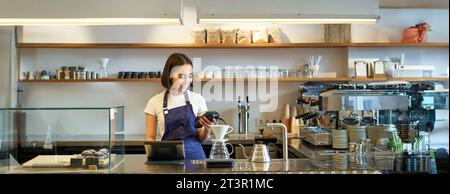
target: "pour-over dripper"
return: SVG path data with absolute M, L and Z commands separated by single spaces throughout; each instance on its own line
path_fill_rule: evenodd
M 213 132 L 215 139 L 219 140 L 223 140 L 226 135 L 231 133 L 232 131 L 233 133 L 233 127 L 226 125 L 211 125 L 210 127 L 212 132 Z

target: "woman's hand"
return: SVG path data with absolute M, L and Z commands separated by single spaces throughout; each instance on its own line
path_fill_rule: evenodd
M 202 126 L 202 127 L 198 129 L 198 137 L 200 141 L 201 142 L 202 142 L 207 138 L 208 138 L 210 131 L 210 126 L 214 124 L 215 120 L 211 121 L 205 117 L 200 117 L 199 122 Z
M 203 117 L 200 118 L 199 121 L 200 124 L 205 127 L 208 128 L 212 125 L 214 124 L 215 120 L 214 118 L 213 121 L 211 121 L 207 118 L 203 116 Z

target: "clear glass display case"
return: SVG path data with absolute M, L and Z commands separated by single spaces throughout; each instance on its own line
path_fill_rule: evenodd
M 57 173 L 61 172 L 66 173 L 108 173 L 115 172 L 124 161 L 125 147 L 124 114 L 124 106 L 117 107 L 75 108 L 0 108 L 0 173 Z

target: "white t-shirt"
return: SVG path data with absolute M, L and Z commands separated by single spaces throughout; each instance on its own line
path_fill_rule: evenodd
M 144 111 L 146 113 L 152 115 L 157 116 L 157 127 L 156 140 L 160 140 L 164 133 L 165 129 L 165 124 L 163 110 L 163 105 L 164 95 L 165 91 L 164 91 L 152 97 L 148 102 Z M 189 91 L 187 91 L 188 93 L 189 100 L 193 108 L 193 112 L 196 116 L 200 116 L 204 114 L 207 110 L 206 102 L 204 97 L 199 94 Z M 183 94 L 177 95 L 173 95 L 169 93 L 168 96 L 168 100 L 167 105 L 169 110 L 178 107 L 186 105 L 185 95 Z

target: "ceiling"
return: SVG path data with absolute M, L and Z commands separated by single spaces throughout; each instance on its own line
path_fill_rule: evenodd
M 380 8 L 419 8 L 448 9 L 449 7 L 449 0 L 380 0 L 379 2 Z

